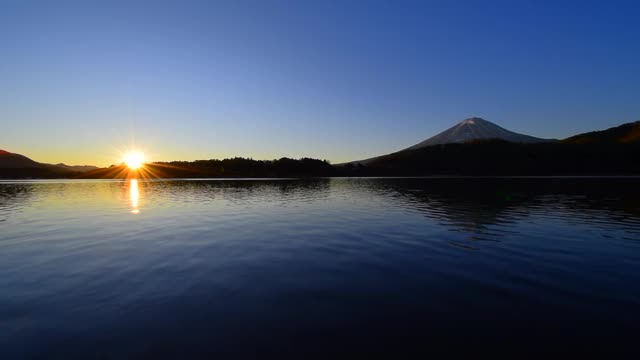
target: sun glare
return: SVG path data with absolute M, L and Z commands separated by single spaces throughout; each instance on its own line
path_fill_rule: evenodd
M 144 160 L 144 156 L 142 153 L 138 152 L 129 152 L 131 153 L 127 153 L 124 157 L 124 161 L 127 166 L 131 169 L 136 169 L 140 168 L 143 164 Z

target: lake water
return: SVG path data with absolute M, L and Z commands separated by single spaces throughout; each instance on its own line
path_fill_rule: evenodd
M 444 179 L 196 180 L 148 181 L 0 181 L 0 359 L 27 358 L 178 358 L 300 356 L 416 351 L 477 354 L 484 351 L 512 351 L 519 355 L 542 351 L 577 353 L 640 351 L 640 179 L 562 178 Z

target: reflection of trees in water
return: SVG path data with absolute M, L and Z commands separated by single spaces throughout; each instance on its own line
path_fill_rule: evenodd
M 33 196 L 34 185 L 29 183 L 0 183 L 0 223 L 6 220 L 10 214 L 22 210 L 22 208 L 30 202 Z
M 30 196 L 32 192 L 33 184 L 25 183 L 16 183 L 14 184 L 10 183 L 0 184 L 0 206 L 4 206 L 8 205 L 11 201 L 22 201 L 26 197 Z
M 178 196 L 185 201 L 206 199 L 211 200 L 223 200 L 235 203 L 240 203 L 261 201 L 272 202 L 276 201 L 285 203 L 289 201 L 313 201 L 328 197 L 330 188 L 330 179 L 312 179 L 306 180 L 284 179 L 282 180 L 204 180 L 186 181 L 182 180 L 168 181 L 154 181 L 140 184 L 148 188 L 148 196 L 154 196 L 159 199 L 165 196 L 173 197 Z
M 368 181 L 364 179 L 368 191 L 393 198 L 401 206 L 415 210 L 455 231 L 472 232 L 471 240 L 496 240 L 511 232 L 510 228 L 514 223 L 525 220 L 531 216 L 545 216 L 562 219 L 569 223 L 587 224 L 597 226 L 628 225 L 640 226 L 640 179 L 586 178 L 577 179 L 573 178 L 455 178 L 441 179 L 428 178 L 424 179 L 381 179 Z
M 514 190 L 506 184 L 493 181 L 478 181 L 478 179 L 432 179 L 426 180 L 408 179 L 389 183 L 390 188 L 397 193 L 396 197 L 407 206 L 438 222 L 450 231 L 467 233 L 471 233 L 467 240 L 482 241 L 498 241 L 503 237 L 514 231 L 510 229 L 514 223 L 528 216 L 532 206 L 535 206 L 535 196 L 528 192 L 519 192 Z M 452 245 L 465 247 L 470 245 L 451 241 Z

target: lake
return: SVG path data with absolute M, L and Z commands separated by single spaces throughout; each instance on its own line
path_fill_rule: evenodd
M 0 359 L 75 358 L 122 359 L 126 358 L 295 357 L 416 352 L 445 354 L 490 352 L 592 354 L 596 352 L 640 352 L 640 178 L 338 178 L 305 180 L 285 179 L 181 180 L 0 181 Z

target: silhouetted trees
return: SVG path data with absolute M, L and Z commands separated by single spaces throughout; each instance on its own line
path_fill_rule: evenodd
M 284 157 L 276 160 L 256 160 L 249 158 L 236 157 L 222 160 L 213 159 L 209 160 L 158 162 L 144 166 L 162 173 L 162 177 L 327 177 L 336 175 L 336 169 L 328 161 L 309 158 L 293 159 Z

